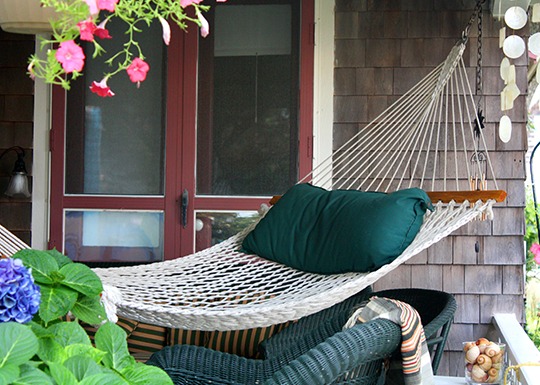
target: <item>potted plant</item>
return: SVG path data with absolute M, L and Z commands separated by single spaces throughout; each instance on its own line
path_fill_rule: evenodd
M 42 6 L 40 0 L 0 0 L 0 26 L 4 31 L 14 33 L 34 34 L 43 33 L 51 33 L 52 31 L 50 20 L 54 18 L 55 12 L 52 8 L 47 8 Z
M 159 368 L 136 362 L 128 351 L 125 332 L 117 325 L 106 320 L 105 312 L 100 300 L 103 288 L 99 277 L 85 265 L 73 262 L 68 258 L 56 251 L 41 251 L 28 249 L 17 252 L 12 258 L 0 259 L 0 384 L 52 385 L 56 384 L 107 385 L 150 385 L 173 384 L 167 374 Z M 79 321 L 100 325 L 96 333 L 94 346 Z M 73 320 L 66 320 L 68 313 Z

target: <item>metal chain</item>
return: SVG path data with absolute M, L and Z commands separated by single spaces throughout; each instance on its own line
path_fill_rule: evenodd
M 477 16 L 481 15 L 482 11 L 483 4 L 486 0 L 478 0 L 474 10 L 471 16 L 467 25 L 462 33 L 462 37 L 465 41 L 468 39 L 470 30 L 473 24 L 477 17 Z
M 482 33 L 483 27 L 482 23 L 483 19 L 483 14 L 481 10 L 478 14 L 478 27 L 477 50 L 477 55 L 476 78 L 476 92 L 478 99 L 478 105 L 480 105 L 481 98 L 483 93 L 482 84 Z

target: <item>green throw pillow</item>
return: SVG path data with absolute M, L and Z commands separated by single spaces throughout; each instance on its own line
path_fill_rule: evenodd
M 303 271 L 326 274 L 349 272 L 369 272 L 391 262 L 401 254 L 414 239 L 423 222 L 423 217 L 427 209 L 432 210 L 431 202 L 425 191 L 415 188 L 400 190 L 392 193 L 368 192 L 353 190 L 336 190 L 330 191 L 307 184 L 298 184 L 291 188 L 270 210 L 251 233 L 244 240 L 242 246 L 243 250 Z

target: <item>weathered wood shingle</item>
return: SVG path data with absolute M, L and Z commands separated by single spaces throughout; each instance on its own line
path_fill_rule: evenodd
M 510 143 L 501 143 L 497 133 L 498 122 L 503 113 L 500 109 L 500 93 L 504 85 L 500 77 L 498 67 L 504 55 L 498 45 L 500 22 L 492 18 L 486 6 L 484 12 L 482 38 L 482 83 L 483 97 L 479 98 L 486 120 L 484 134 L 499 186 L 510 194 L 506 201 L 496 205 L 494 221 L 473 221 L 445 239 L 396 269 L 373 285 L 375 290 L 404 287 L 423 287 L 444 290 L 455 294 L 458 308 L 448 344 L 439 374 L 463 375 L 462 342 L 487 335 L 493 314 L 498 311 L 515 312 L 518 319 L 523 320 L 524 246 L 523 248 L 525 189 L 525 152 L 527 148 L 526 122 L 527 62 L 526 55 L 515 61 L 521 94 L 512 110 L 505 112 L 513 121 L 513 134 Z M 475 0 L 458 1 L 448 0 L 356 0 L 336 0 L 336 90 L 335 103 L 337 123 L 334 127 L 334 146 L 343 143 L 374 115 L 376 108 L 393 102 L 444 59 L 461 34 L 469 19 L 476 4 Z M 477 53 L 477 29 L 475 24 L 471 27 L 468 47 L 464 55 L 464 61 L 468 66 L 467 75 L 474 88 L 476 77 Z M 366 105 L 355 104 L 355 95 L 364 97 Z M 354 81 L 356 85 L 354 91 L 350 85 Z

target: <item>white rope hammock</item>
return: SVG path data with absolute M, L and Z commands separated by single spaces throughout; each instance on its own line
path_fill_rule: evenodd
M 419 233 L 412 243 L 397 259 L 374 272 L 321 275 L 303 272 L 239 251 L 243 239 L 254 225 L 229 239 L 201 252 L 173 260 L 146 265 L 94 270 L 106 284 L 120 289 L 123 298 L 117 304 L 119 315 L 148 323 L 177 328 L 199 330 L 232 330 L 266 326 L 300 318 L 336 304 L 367 287 L 418 253 L 480 215 L 491 217 L 492 199 L 467 201 L 467 193 L 430 193 L 433 202 L 450 195 L 456 200 L 436 203 L 436 211 L 427 213 Z M 486 175 L 493 172 L 481 131 L 476 136 L 474 126 L 479 119 L 462 57 L 465 44 L 459 41 L 445 61 L 337 151 L 332 158 L 322 163 L 304 180 L 323 187 L 385 191 L 415 186 L 433 190 L 488 190 Z M 499 200 L 506 194 L 498 191 L 494 194 L 481 192 Z M 458 165 L 465 165 L 465 170 L 458 169 Z M 6 255 L 13 252 L 0 249 Z

